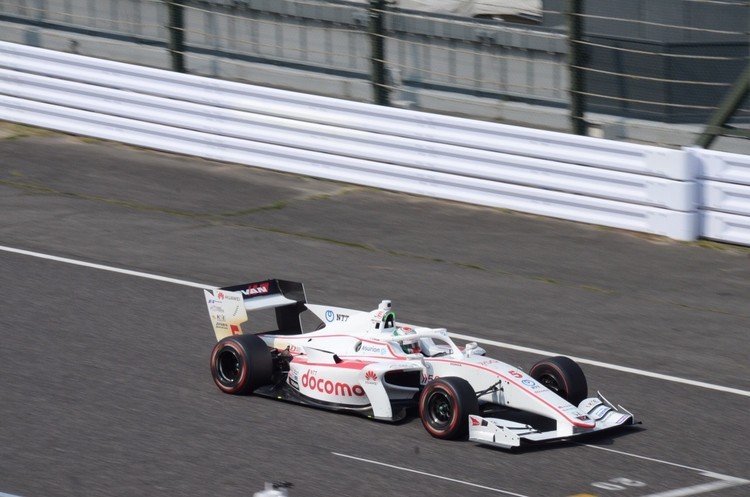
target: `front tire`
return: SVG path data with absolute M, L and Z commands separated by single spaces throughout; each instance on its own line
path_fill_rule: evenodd
M 419 415 L 426 430 L 434 437 L 442 439 L 455 439 L 465 436 L 468 431 L 468 415 L 479 413 L 478 401 L 474 390 L 468 382 L 462 378 L 456 377 L 444 377 L 429 382 L 422 391 L 419 401 Z
M 225 393 L 237 395 L 246 395 L 251 393 L 259 387 L 270 383 L 272 374 L 272 358 L 270 350 L 262 339 L 254 335 L 235 335 L 223 339 L 216 344 L 211 352 L 210 366 L 213 379 L 218 388 Z
M 583 372 L 579 365 L 570 358 L 562 356 L 556 356 L 541 360 L 532 366 L 529 375 L 546 387 L 554 392 L 568 402 L 577 407 L 588 395 L 588 390 L 587 381 Z

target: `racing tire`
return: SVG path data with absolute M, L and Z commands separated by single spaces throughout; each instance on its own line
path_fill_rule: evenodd
M 262 339 L 254 335 L 237 335 L 224 338 L 215 345 L 211 353 L 210 364 L 213 379 L 218 388 L 225 393 L 237 395 L 246 395 L 251 393 L 256 389 L 271 382 L 273 361 L 270 350 Z
M 588 395 L 588 389 L 586 377 L 580 366 L 576 362 L 569 358 L 564 356 L 556 356 L 544 359 L 533 365 L 529 372 L 530 376 L 574 406 L 578 406 Z
M 424 388 L 420 396 L 418 405 L 420 418 L 426 430 L 434 437 L 442 439 L 456 439 L 466 436 L 468 429 L 468 415 L 479 413 L 478 401 L 474 390 L 466 379 L 455 377 L 442 377 L 429 382 Z

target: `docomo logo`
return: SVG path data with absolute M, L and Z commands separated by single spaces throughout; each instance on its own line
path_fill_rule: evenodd
M 308 370 L 301 378 L 301 383 L 303 387 L 323 393 L 340 396 L 352 397 L 353 396 L 365 396 L 365 393 L 363 389 L 360 385 L 355 385 L 351 386 L 345 383 L 339 382 L 335 382 L 323 378 L 319 378 L 311 374 Z

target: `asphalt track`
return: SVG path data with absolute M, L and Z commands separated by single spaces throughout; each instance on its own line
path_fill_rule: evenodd
M 747 447 L 749 397 L 750 251 L 726 246 L 678 243 L 646 236 L 171 155 L 60 135 L 34 133 L 0 140 L 0 244 L 4 246 L 145 273 L 139 276 L 0 250 L 0 492 L 22 497 L 251 495 L 269 481 L 292 481 L 291 497 L 411 495 L 629 496 L 746 496 L 750 491 L 750 454 Z M 310 301 L 369 310 L 383 298 L 392 299 L 400 320 L 437 326 L 482 339 L 546 350 L 735 389 L 733 393 L 584 364 L 590 386 L 634 412 L 644 425 L 620 434 L 514 453 L 482 447 L 470 442 L 445 442 L 430 438 L 416 419 L 395 426 L 259 398 L 223 396 L 212 384 L 206 363 L 213 339 L 200 289 L 144 276 L 151 275 L 217 286 L 271 277 L 304 281 Z M 527 367 L 540 358 L 537 354 L 486 345 L 490 355 Z

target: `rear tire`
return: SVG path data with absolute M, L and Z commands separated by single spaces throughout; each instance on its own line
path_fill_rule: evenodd
M 211 371 L 214 382 L 220 390 L 228 394 L 243 395 L 249 394 L 259 387 L 270 383 L 272 374 L 272 356 L 270 350 L 262 339 L 254 335 L 235 335 L 223 339 L 216 344 L 212 350 L 210 362 Z
M 419 415 L 426 430 L 434 437 L 442 439 L 455 439 L 465 436 L 468 431 L 468 415 L 479 413 L 478 401 L 474 390 L 465 379 L 457 377 L 444 377 L 429 382 L 424 388 L 419 399 Z
M 556 356 L 541 360 L 532 366 L 529 375 L 546 387 L 551 390 L 571 404 L 578 406 L 588 395 L 588 390 L 587 381 L 583 372 L 579 365 L 570 358 L 562 356 Z

